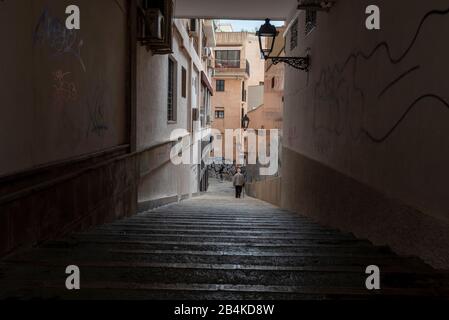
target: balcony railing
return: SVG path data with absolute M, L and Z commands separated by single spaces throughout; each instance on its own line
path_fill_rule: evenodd
M 248 60 L 246 60 L 243 67 L 242 66 L 242 60 L 230 60 L 216 59 L 215 61 L 215 65 L 216 71 L 220 72 L 220 68 L 222 72 L 223 71 L 227 71 L 222 69 L 230 69 L 237 72 L 245 72 L 249 77 L 250 75 L 250 64 Z
M 215 62 L 215 67 L 218 68 L 240 68 L 241 64 L 241 60 L 234 60 L 216 59 Z

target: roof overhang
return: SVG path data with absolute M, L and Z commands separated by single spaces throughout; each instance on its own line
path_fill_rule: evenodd
M 216 19 L 260 20 L 267 18 L 274 20 L 287 20 L 291 15 L 293 11 L 297 9 L 298 4 L 298 0 L 225 0 L 174 0 L 175 6 L 175 18 L 193 18 Z

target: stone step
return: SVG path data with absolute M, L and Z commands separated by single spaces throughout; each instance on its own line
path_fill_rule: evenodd
M 356 288 L 363 289 L 366 278 L 363 268 L 359 270 L 334 269 L 312 268 L 279 268 L 271 266 L 211 265 L 200 265 L 164 264 L 103 262 L 81 263 L 79 266 L 82 272 L 82 279 L 84 286 L 88 287 L 92 283 L 111 282 L 115 283 L 126 282 L 132 282 L 144 284 L 162 283 L 175 285 L 179 283 L 200 284 L 204 285 L 217 284 L 232 284 L 256 286 L 260 285 L 267 286 L 287 286 L 321 288 L 330 288 L 344 290 L 344 288 Z M 15 285 L 25 284 L 30 282 L 57 283 L 64 287 L 66 276 L 64 263 L 58 265 L 45 262 L 36 262 L 33 266 L 33 272 L 24 273 L 26 267 L 22 265 L 15 265 L 7 276 L 12 279 L 21 279 L 16 281 Z M 429 288 L 437 290 L 439 286 L 436 278 L 422 275 L 399 273 L 383 273 L 382 280 L 382 286 L 383 290 L 392 289 L 420 289 Z M 7 288 L 8 282 L 2 281 Z
M 319 246 L 315 244 L 306 245 L 296 244 L 277 244 L 249 243 L 245 242 L 241 243 L 221 242 L 163 241 L 159 241 L 137 240 L 133 239 L 125 240 L 115 237 L 107 238 L 94 236 L 96 237 L 73 238 L 72 240 L 52 241 L 43 245 L 43 247 L 50 248 L 84 248 L 86 251 L 89 248 L 97 248 L 100 250 L 105 250 L 105 248 L 150 250 L 190 250 L 215 251 L 219 252 L 224 251 L 228 251 L 238 253 L 256 252 L 265 253 L 274 253 L 287 251 L 302 254 L 329 255 L 331 256 L 340 255 L 358 255 L 377 256 L 394 255 L 387 247 L 362 246 L 346 245 L 348 246 L 325 245 Z
M 212 220 L 216 221 L 221 220 L 230 220 L 239 222 L 256 221 L 285 222 L 284 223 L 294 222 L 307 223 L 314 223 L 314 221 L 308 218 L 299 216 L 291 215 L 286 215 L 278 214 L 275 212 L 269 215 L 263 215 L 245 214 L 238 213 L 234 214 L 226 214 L 220 215 L 197 212 L 195 213 L 186 214 L 162 213 L 153 213 L 141 214 L 134 216 L 128 219 L 138 220 L 142 220 L 142 221 L 154 219 L 184 219 L 207 220 Z
M 176 235 L 197 235 L 197 234 L 213 236 L 232 236 L 255 237 L 270 237 L 277 238 L 282 236 L 309 239 L 342 239 L 353 240 L 357 239 L 353 235 L 334 231 L 324 231 L 320 232 L 306 231 L 288 231 L 280 230 L 269 231 L 250 230 L 216 229 L 212 230 L 193 228 L 162 229 L 155 227 L 147 227 L 143 226 L 135 227 L 123 227 L 106 225 L 95 229 L 99 231 L 124 233 L 143 234 L 153 234 Z
M 50 250 L 40 249 L 23 256 L 18 255 L 5 261 L 12 264 L 17 264 L 42 262 L 62 265 L 92 263 L 99 261 L 105 261 L 118 264 L 127 263 L 131 266 L 141 263 L 166 264 L 220 265 L 238 265 L 267 266 L 283 268 L 322 268 L 322 270 L 332 270 L 336 272 L 343 270 L 358 272 L 375 263 L 382 272 L 386 272 L 431 274 L 433 270 L 429 267 L 417 261 L 395 257 L 379 257 L 375 259 L 368 257 L 313 256 L 300 256 L 290 252 L 290 256 L 268 255 L 244 255 L 210 252 L 166 251 L 153 250 L 149 251 L 127 250 L 93 251 L 79 250 L 75 252 L 68 250 L 60 250 L 56 249 Z
M 255 243 L 264 244 L 272 244 L 287 245 L 298 244 L 304 246 L 373 246 L 370 242 L 362 240 L 333 238 L 329 239 L 310 239 L 310 237 L 293 236 L 285 237 L 250 236 L 234 235 L 225 236 L 209 235 L 182 235 L 178 234 L 174 235 L 137 233 L 109 231 L 100 231 L 98 230 L 94 232 L 73 235 L 73 238 L 79 238 L 81 239 L 92 238 L 130 240 L 146 240 L 162 242 L 171 242 L 175 241 L 180 242 L 199 242 L 208 243 L 213 242 L 240 243 L 251 244 Z
M 188 283 L 168 284 L 148 284 L 124 282 L 104 282 L 90 283 L 81 290 L 77 291 L 69 291 L 61 288 L 58 283 L 33 283 L 28 291 L 17 298 L 30 298 L 87 300 L 96 299 L 105 300 L 195 300 L 266 300 L 325 300 L 330 299 L 345 300 L 368 300 L 397 299 L 401 300 L 406 298 L 410 301 L 422 302 L 423 298 L 435 297 L 435 290 L 423 289 L 408 290 L 400 289 L 384 289 L 381 295 L 379 292 L 368 292 L 359 288 L 325 288 L 290 286 L 279 286 L 216 284 L 192 284 Z M 14 290 L 8 297 L 14 298 Z
M 238 230 L 254 230 L 295 231 L 299 232 L 302 231 L 328 232 L 333 230 L 313 225 L 309 226 L 305 226 L 300 224 L 296 225 L 292 224 L 279 225 L 273 224 L 250 224 L 252 223 L 244 224 L 240 223 L 230 224 L 217 224 L 212 222 L 208 223 L 182 222 L 184 223 L 167 223 L 160 221 L 162 222 L 144 223 L 120 222 L 111 224 L 109 225 L 122 228 L 133 227 L 139 227 L 143 226 L 147 227 L 170 228 L 196 228 L 205 228 L 213 230 L 221 230 L 225 229 Z M 335 229 L 334 232 L 338 232 Z

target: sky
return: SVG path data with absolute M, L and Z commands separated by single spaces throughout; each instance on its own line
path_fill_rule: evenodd
M 266 22 L 264 21 L 259 21 L 237 20 L 220 20 L 218 21 L 222 24 L 232 24 L 234 31 L 237 32 L 242 31 L 246 31 L 253 32 L 259 29 L 261 25 L 262 25 Z M 276 26 L 283 26 L 285 22 L 281 21 L 271 21 L 272 24 Z

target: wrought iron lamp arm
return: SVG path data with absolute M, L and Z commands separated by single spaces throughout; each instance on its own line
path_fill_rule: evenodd
M 272 60 L 273 64 L 276 65 L 280 63 L 285 63 L 296 69 L 307 71 L 309 70 L 310 62 L 310 58 L 311 57 L 308 56 L 304 57 L 265 57 L 265 59 L 269 59 Z

